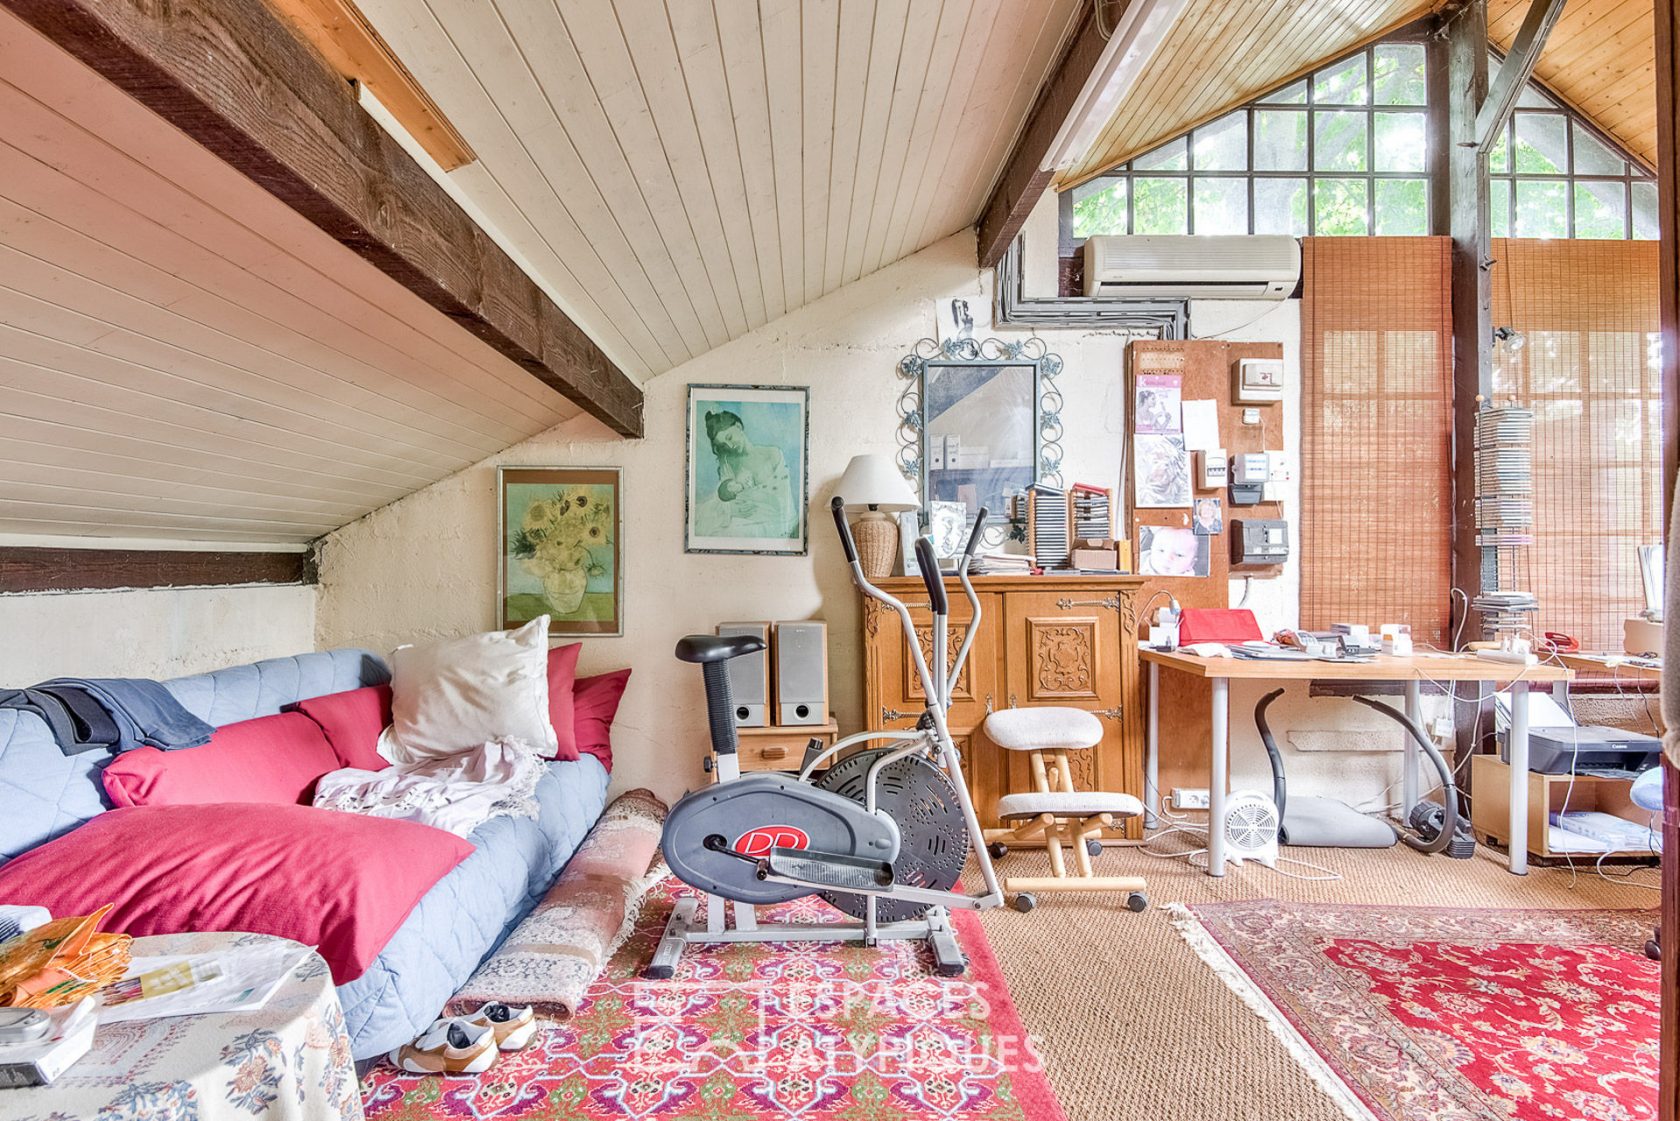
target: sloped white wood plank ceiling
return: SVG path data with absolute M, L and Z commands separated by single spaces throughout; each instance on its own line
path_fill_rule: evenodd
M 452 175 L 578 320 L 633 377 L 662 372 L 971 224 L 1084 0 L 509 0 L 361 0 L 359 8 L 480 157 Z
M 0 535 L 173 539 L 228 544 L 300 544 L 578 413 L 571 405 L 7 13 L 0 10 Z

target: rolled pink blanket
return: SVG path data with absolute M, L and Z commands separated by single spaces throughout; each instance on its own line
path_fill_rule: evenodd
M 484 962 L 449 1003 L 454 1012 L 473 1011 L 486 1001 L 535 1006 L 540 1016 L 567 1020 L 626 934 L 640 902 L 652 879 L 648 873 L 658 847 L 667 806 L 649 791 L 640 789 L 621 794 L 606 810 L 546 896 L 493 956 Z

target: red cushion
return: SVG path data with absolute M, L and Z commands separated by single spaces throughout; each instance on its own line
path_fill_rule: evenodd
M 574 685 L 574 725 L 578 753 L 593 754 L 610 773 L 612 766 L 611 726 L 631 673 L 629 668 L 605 674 L 577 679 Z
M 579 757 L 574 721 L 574 677 L 582 643 L 574 643 L 549 650 L 547 671 L 550 719 L 555 732 L 558 746 L 553 758 L 560 760 L 575 760 Z
M 218 727 L 209 742 L 197 747 L 166 751 L 146 746 L 120 754 L 103 768 L 101 778 L 108 795 L 115 806 L 195 805 L 232 802 L 294 804 L 310 801 L 317 778 L 342 766 L 317 724 L 296 713 L 282 713 Z
M 316 697 L 289 705 L 289 710 L 302 714 L 319 726 L 339 761 L 339 766 L 374 771 L 382 770 L 391 764 L 377 752 L 379 736 L 392 720 L 392 690 L 388 684 L 367 687 Z
M 225 804 L 202 806 L 151 806 L 112 810 L 0 867 L 0 900 L 47 907 L 54 916 L 87 914 L 108 902 L 114 906 L 102 929 L 142 936 L 204 931 L 251 932 L 281 936 L 318 948 L 339 985 L 363 974 L 428 889 L 473 851 L 470 842 L 442 830 L 414 823 L 300 806 Z

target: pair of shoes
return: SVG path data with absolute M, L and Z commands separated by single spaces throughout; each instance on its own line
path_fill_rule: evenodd
M 475 1074 L 484 1072 L 494 1064 L 499 1052 L 522 1050 L 533 1038 L 536 1026 L 533 1009 L 528 1006 L 515 1008 L 499 1002 L 490 1002 L 469 1016 L 441 1018 L 417 1039 L 394 1050 L 389 1056 L 389 1062 L 405 1071 L 424 1074 Z

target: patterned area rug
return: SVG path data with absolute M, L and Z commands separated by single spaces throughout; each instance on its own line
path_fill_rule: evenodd
M 835 942 L 690 948 L 672 981 L 641 980 L 674 901 L 689 890 L 670 878 L 650 891 L 634 933 L 617 952 L 569 1021 L 547 1024 L 527 1051 L 507 1054 L 484 1076 L 451 1078 L 413 1076 L 381 1064 L 362 1082 L 367 1116 L 378 1121 L 448 1118 L 732 1119 L 783 1118 L 842 1121 L 900 1118 L 963 1121 L 1064 1121 L 1032 1039 L 1027 1037 L 984 933 L 972 912 L 956 915 L 959 939 L 970 960 L 969 972 L 957 980 L 939 978 L 921 944 L 893 942 L 874 950 Z M 844 916 L 810 898 L 769 909 L 769 917 L 786 921 L 833 922 Z
M 1655 913 L 1640 911 L 1542 911 L 1293 905 L 1264 900 L 1173 908 L 1178 927 L 1197 952 L 1256 1010 L 1350 1117 L 1366 1121 L 1633 1121 L 1655 1117 L 1658 1075 L 1659 966 L 1640 952 Z

